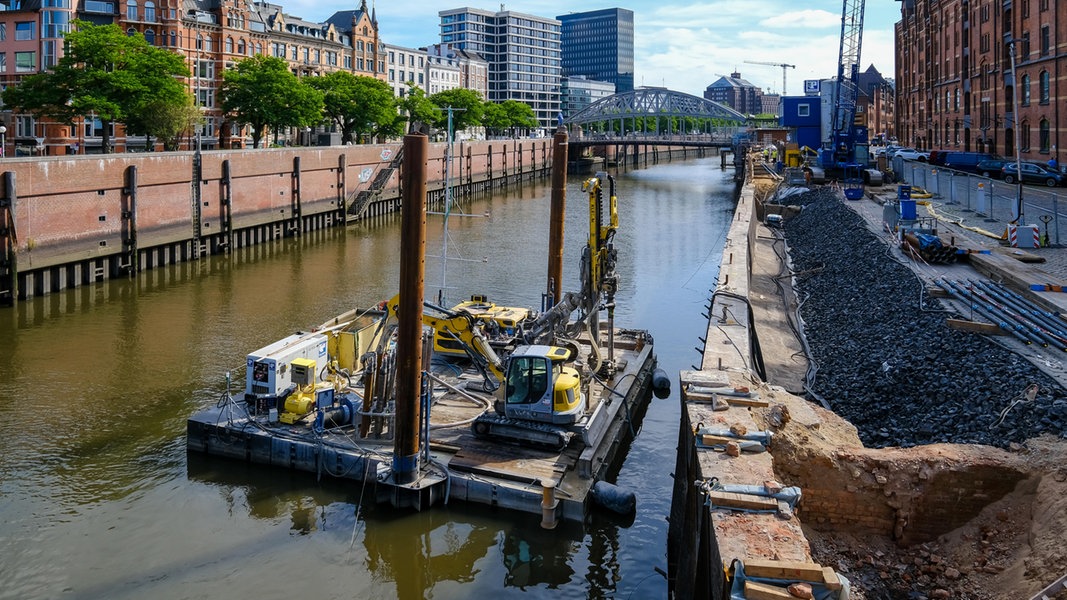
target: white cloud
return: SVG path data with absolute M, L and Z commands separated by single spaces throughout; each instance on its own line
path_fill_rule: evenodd
M 792 30 L 794 36 L 800 28 L 840 27 L 841 21 L 840 13 L 832 13 L 822 10 L 810 10 L 785 12 L 762 20 L 759 24 L 765 27 L 787 28 Z

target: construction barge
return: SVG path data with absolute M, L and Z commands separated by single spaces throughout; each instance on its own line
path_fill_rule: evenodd
M 306 332 L 298 332 L 247 356 L 243 392 L 226 391 L 215 405 L 190 417 L 187 423 L 187 449 L 215 456 L 304 471 L 371 485 L 377 501 L 419 510 L 450 501 L 466 501 L 542 515 L 542 527 L 553 528 L 560 519 L 583 521 L 594 502 L 622 514 L 634 511 L 634 496 L 606 481 L 636 430 L 655 386 L 658 397 L 669 395 L 669 379 L 656 366 L 652 337 L 647 331 L 619 328 L 614 325 L 615 250 L 611 242 L 618 224 L 613 181 L 603 173 L 585 182 L 590 198 L 590 236 L 582 257 L 582 290 L 565 294 L 553 290 L 561 277 L 563 204 L 556 191 L 565 189 L 565 171 L 553 173 L 564 182 L 554 186 L 550 251 L 548 291 L 542 312 L 497 306 L 480 296 L 449 309 L 425 303 L 422 286 L 425 222 L 418 175 L 425 136 L 405 137 L 405 161 L 412 161 L 402 212 L 402 247 L 417 249 L 402 256 L 399 295 L 368 310 L 350 311 Z M 610 181 L 610 206 L 603 197 Z

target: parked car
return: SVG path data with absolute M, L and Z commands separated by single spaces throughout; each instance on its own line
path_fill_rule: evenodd
M 1008 164 L 1008 160 L 1003 158 L 993 158 L 979 161 L 974 169 L 976 173 L 984 177 L 999 179 L 1003 176 L 1002 170 L 1004 165 Z
M 913 160 L 921 162 L 926 162 L 929 158 L 929 153 L 909 148 L 903 148 L 896 151 L 893 156 L 896 157 L 900 157 L 906 160 Z
M 1032 183 L 1045 185 L 1049 187 L 1054 187 L 1064 185 L 1064 175 L 1058 172 L 1049 170 L 1046 166 L 1040 164 L 1023 162 L 1021 165 L 1022 183 Z M 1003 179 L 1007 184 L 1015 183 L 1018 178 L 1018 174 L 1015 162 L 1005 164 L 1002 168 Z
M 939 164 L 946 168 L 973 173 L 977 173 L 977 167 L 978 163 L 984 160 L 991 160 L 998 157 L 990 153 L 978 152 L 963 152 L 951 151 L 949 152 L 942 152 L 938 157 Z M 932 154 L 929 161 L 933 164 L 934 158 Z
M 885 154 L 888 159 L 892 159 L 896 152 L 902 149 L 902 146 L 892 144 L 885 146 Z

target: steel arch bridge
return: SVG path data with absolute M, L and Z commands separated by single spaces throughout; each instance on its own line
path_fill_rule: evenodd
M 698 119 L 707 123 L 716 122 L 719 128 L 730 125 L 737 127 L 744 126 L 747 119 L 745 115 L 729 107 L 716 102 L 664 88 L 646 87 L 604 98 L 594 103 L 567 119 L 565 123 L 579 126 L 608 123 L 618 121 L 624 124 L 628 119 L 632 122 L 639 118 L 658 117 L 686 117 Z M 667 119 L 668 128 L 671 124 L 672 119 Z

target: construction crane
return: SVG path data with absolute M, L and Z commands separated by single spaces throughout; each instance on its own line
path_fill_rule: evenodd
M 788 64 L 746 60 L 745 63 L 750 64 L 756 64 L 768 66 L 773 66 L 782 68 L 783 76 L 783 84 L 781 94 L 783 97 L 787 95 L 786 88 L 786 83 L 787 79 L 786 76 L 788 68 L 796 68 L 795 65 Z
M 827 169 L 858 163 L 866 163 L 868 159 L 866 152 L 867 132 L 865 126 L 857 126 L 855 120 L 856 116 L 858 89 L 858 73 L 861 51 L 865 0 L 843 0 L 842 19 L 838 70 L 833 89 L 832 108 L 832 122 L 829 140 L 824 141 L 824 146 L 820 153 L 820 162 Z

